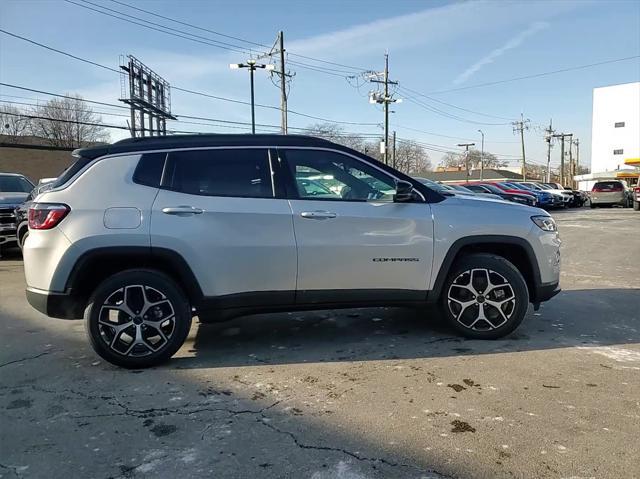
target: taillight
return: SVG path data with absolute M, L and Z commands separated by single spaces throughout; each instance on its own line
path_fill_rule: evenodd
M 39 230 L 45 230 L 53 228 L 59 224 L 66 216 L 69 213 L 70 209 L 67 205 L 62 204 L 42 203 L 36 203 L 29 207 L 28 214 L 28 224 L 30 229 Z

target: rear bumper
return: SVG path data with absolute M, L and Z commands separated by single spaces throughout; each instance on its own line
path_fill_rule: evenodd
M 27 288 L 26 293 L 27 300 L 32 307 L 38 311 L 52 318 L 69 319 L 79 319 L 83 317 L 82 307 L 79 301 L 71 295 L 66 293 L 56 293 L 48 291 L 39 290 L 34 288 Z

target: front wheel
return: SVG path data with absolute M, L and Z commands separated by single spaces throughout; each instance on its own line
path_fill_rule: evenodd
M 475 254 L 466 256 L 456 262 L 449 275 L 442 291 L 441 306 L 443 313 L 449 324 L 466 337 L 477 339 L 496 339 L 507 335 L 514 331 L 523 320 L 528 308 L 529 296 L 526 283 L 522 275 L 514 265 L 502 257 L 489 254 Z
M 156 365 L 170 358 L 182 346 L 189 332 L 192 319 L 191 309 L 187 298 L 177 285 L 167 276 L 162 273 L 151 270 L 128 270 L 113 275 L 97 287 L 85 311 L 85 323 L 90 342 L 96 353 L 109 362 L 116 365 L 129 368 L 142 368 Z
M 633 209 L 636 211 L 640 211 L 640 202 L 636 201 L 634 201 L 633 204 Z

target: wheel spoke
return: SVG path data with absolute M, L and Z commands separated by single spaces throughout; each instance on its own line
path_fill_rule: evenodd
M 513 288 L 506 278 L 497 272 L 483 268 L 475 268 L 462 272 L 450 285 L 447 298 L 450 312 L 456 320 L 465 327 L 474 330 L 491 330 L 496 329 L 508 322 L 515 308 L 516 296 Z M 469 314 L 465 314 L 471 306 L 477 306 L 477 314 L 475 318 Z

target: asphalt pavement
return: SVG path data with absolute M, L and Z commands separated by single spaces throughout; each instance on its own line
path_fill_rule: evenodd
M 496 341 L 462 340 L 432 316 L 405 309 L 366 309 L 252 316 L 214 325 L 194 324 L 189 339 L 172 361 L 150 370 L 125 370 L 114 367 L 95 356 L 85 337 L 83 321 L 51 320 L 31 309 L 24 298 L 24 275 L 18 254 L 0 259 L 0 478 L 308 478 L 312 479 L 425 478 L 640 478 L 640 213 L 627 209 L 579 209 L 555 213 L 563 240 L 562 293 L 535 312 L 531 308 L 522 326 L 510 337 Z

